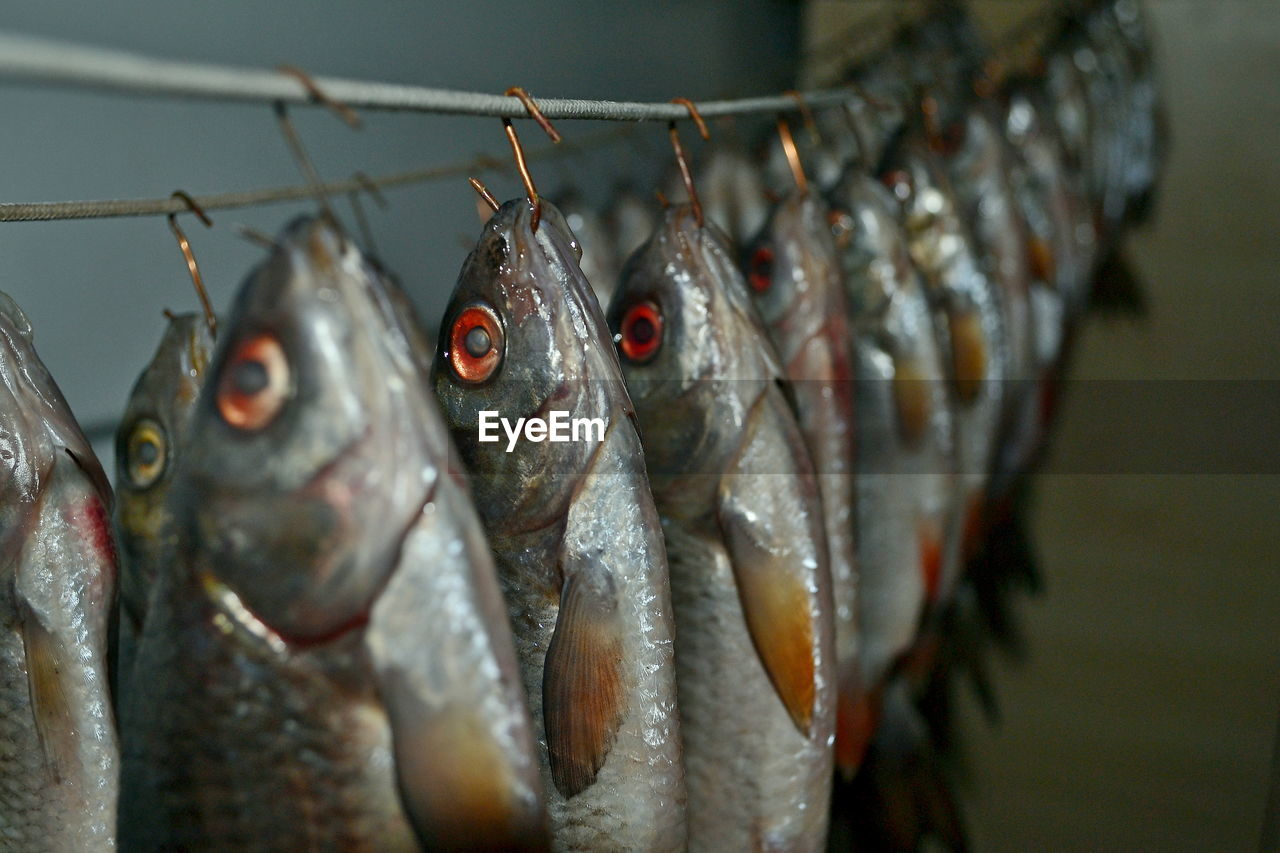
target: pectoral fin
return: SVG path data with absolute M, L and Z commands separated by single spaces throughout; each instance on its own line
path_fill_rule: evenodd
M 70 774 L 76 758 L 76 742 L 71 717 L 69 700 L 64 687 L 65 660 L 57 638 L 47 629 L 37 614 L 26 601 L 19 597 L 18 604 L 31 707 L 36 730 L 45 761 L 55 783 L 59 783 Z
M 612 581 L 606 572 L 593 571 L 590 575 L 580 572 L 568 574 L 562 589 L 559 614 L 546 657 L 543 680 L 543 711 L 551 771 L 556 788 L 568 799 L 593 784 L 608 754 L 622 719 L 625 699 L 622 665 L 622 639 Z
M 807 494 L 798 487 L 802 470 L 811 473 L 806 457 L 802 462 L 794 456 L 800 441 L 798 432 L 770 434 L 766 431 L 782 422 L 770 419 L 770 411 L 764 407 L 754 412 L 756 423 L 750 430 L 740 455 L 721 481 L 718 498 L 718 519 L 731 562 L 746 625 L 763 667 L 798 730 L 807 737 L 811 732 L 816 696 L 815 659 L 816 627 L 813 623 L 811 597 L 820 572 L 827 572 L 824 534 L 816 516 L 816 483 Z

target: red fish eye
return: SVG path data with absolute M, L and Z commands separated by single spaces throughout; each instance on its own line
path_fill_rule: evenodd
M 448 359 L 455 374 L 463 381 L 477 383 L 487 380 L 496 370 L 502 358 L 503 346 L 503 331 L 500 321 L 492 309 L 484 305 L 471 305 L 464 309 L 455 320 L 451 329 Z
M 756 249 L 751 258 L 748 277 L 751 287 L 757 292 L 763 293 L 768 290 L 772 283 L 772 279 L 774 260 L 774 253 L 767 246 Z
M 663 328 L 662 316 L 657 306 L 651 302 L 640 302 L 629 307 L 623 316 L 620 327 L 620 347 L 623 354 L 630 361 L 640 363 L 648 360 L 654 356 L 661 345 Z
M 235 344 L 223 366 L 217 389 L 216 400 L 217 409 L 224 421 L 231 426 L 244 431 L 258 430 L 268 425 L 282 408 L 289 392 L 290 368 L 282 346 L 273 335 L 264 333 L 247 338 Z

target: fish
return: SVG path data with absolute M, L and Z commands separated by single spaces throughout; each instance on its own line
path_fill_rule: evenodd
M 108 623 L 115 601 L 117 562 L 110 520 L 113 497 L 106 476 L 62 394 L 34 348 L 31 323 L 10 295 L 0 293 L 0 558 L 0 613 L 4 638 L 0 653 L 0 833 L 5 846 L 30 851 L 114 850 L 119 754 L 109 687 Z
M 421 337 L 405 327 L 406 302 L 329 219 L 301 217 L 285 228 L 271 254 L 243 283 L 189 421 L 182 461 L 169 488 L 179 563 L 157 576 L 122 712 L 121 846 L 136 849 L 546 850 L 547 836 L 531 726 L 517 674 L 515 651 L 492 560 L 418 352 Z
M 578 264 L 580 249 L 559 210 L 542 200 L 535 231 L 534 206 L 524 198 L 506 202 L 493 214 L 464 264 L 443 319 L 433 372 L 434 389 L 474 486 L 475 502 L 494 552 L 509 611 L 537 738 L 555 850 L 682 850 L 686 844 L 685 787 L 673 655 L 671 603 L 666 554 L 630 400 L 599 304 Z M 482 420 L 500 417 L 518 423 L 538 418 L 546 430 L 482 440 Z M 566 441 L 551 440 L 557 418 L 583 423 L 583 430 Z
M 913 126 L 895 141 L 882 164 L 884 180 L 900 203 L 908 250 L 923 280 L 934 320 L 935 335 L 943 352 L 953 423 L 960 492 L 955 508 L 959 514 L 954 529 L 959 536 L 948 539 L 941 575 L 931 598 L 944 602 L 950 598 L 963 565 L 980 544 L 989 473 L 995 458 L 1011 361 L 1006 320 L 995 284 L 982 264 L 979 253 L 943 164 L 918 126 Z
M 184 431 L 200 391 L 213 348 L 213 336 L 204 317 L 194 313 L 168 314 L 168 324 L 155 354 L 134 385 L 115 436 L 116 481 L 116 519 L 121 557 L 119 593 L 120 614 L 119 663 L 122 684 L 127 684 L 138 637 L 145 622 L 149 594 L 159 573 L 174 565 L 176 532 L 167 503 L 174 472 L 181 457 Z
M 946 384 L 947 373 L 923 283 L 911 257 L 898 203 L 883 184 L 864 170 L 853 166 L 830 196 L 855 342 L 855 423 L 860 639 L 863 680 L 868 690 L 877 693 L 916 637 L 934 591 L 940 586 L 949 544 L 955 540 L 957 482 L 953 414 Z
M 562 196 L 556 204 L 581 249 L 580 269 L 591 285 L 601 306 L 606 306 L 616 285 L 619 266 L 611 233 L 604 219 L 587 204 L 580 194 L 571 192 Z
M 847 305 L 842 266 L 831 229 L 829 207 L 819 192 L 793 190 L 774 207 L 764 229 L 747 249 L 745 268 L 751 295 L 777 353 L 795 405 L 797 421 L 817 474 L 833 589 L 837 694 L 836 760 L 842 772 L 852 773 L 858 765 L 868 734 L 857 725 L 864 701 L 859 653 L 857 546 L 854 537 L 856 526 L 856 481 L 853 330 Z
M 949 131 L 953 138 L 942 158 L 952 182 L 962 219 L 970 225 L 976 252 L 994 289 L 1003 321 L 1001 334 L 1006 343 L 1003 375 L 991 383 L 1001 386 L 1002 421 L 999 428 L 989 491 L 999 494 L 1008 490 L 1009 479 L 1026 469 L 1038 440 L 1038 399 L 1040 374 L 1032 296 L 1032 270 L 1027 229 L 1019 211 L 1010 181 L 1012 158 L 1002 127 L 994 117 L 994 104 L 982 99 L 969 103 Z
M 728 237 L 708 219 L 701 223 L 690 205 L 670 206 L 649 241 L 627 261 L 608 314 L 634 404 L 668 553 L 675 618 L 676 663 L 688 785 L 690 850 L 819 850 L 825 842 L 833 760 L 835 680 L 833 599 L 818 485 L 800 431 L 780 384 L 786 376 L 751 301 Z

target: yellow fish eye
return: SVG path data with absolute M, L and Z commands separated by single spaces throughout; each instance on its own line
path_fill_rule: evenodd
M 130 482 L 135 488 L 146 489 L 153 485 L 163 473 L 167 464 L 168 449 L 164 430 L 157 422 L 146 418 L 138 420 L 130 432 L 126 448 L 126 468 Z

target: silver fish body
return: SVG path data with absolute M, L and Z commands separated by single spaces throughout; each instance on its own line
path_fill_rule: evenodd
M 989 476 L 995 456 L 1009 384 L 1012 358 L 1009 340 L 1010 316 L 1001 310 L 1002 302 L 993 278 L 981 262 L 978 247 L 941 161 L 920 136 L 911 132 L 900 139 L 884 165 L 894 193 L 901 200 L 908 249 L 925 284 L 948 377 L 947 387 L 954 416 L 956 463 L 959 474 L 956 520 L 944 551 L 943 565 L 934 596 L 945 600 L 950 597 L 965 559 L 976 549 Z
M 908 235 L 901 223 L 897 201 L 881 183 L 861 170 L 851 169 L 831 199 L 840 213 L 842 258 L 856 345 L 857 496 L 861 651 L 864 678 L 869 689 L 880 685 L 915 638 L 932 589 L 938 589 L 949 543 L 954 541 L 957 490 L 953 416 L 947 376 L 923 282 L 911 258 Z
M 836 759 L 844 772 L 855 770 L 866 741 L 856 722 L 864 699 L 859 652 L 857 547 L 854 537 L 856 526 L 856 480 L 853 334 L 843 278 L 843 268 L 832 233 L 830 208 L 817 192 L 793 192 L 776 205 L 765 228 L 747 251 L 747 280 L 769 336 L 778 353 L 795 404 L 797 419 L 817 475 L 832 579 L 838 697 Z
M 681 759 L 666 556 L 631 407 L 599 306 L 578 265 L 578 247 L 558 210 L 545 201 L 534 232 L 531 205 L 523 199 L 506 203 L 491 219 L 465 263 L 445 317 L 434 375 L 436 392 L 473 481 L 477 505 L 496 556 L 537 734 L 556 850 L 681 850 L 686 843 L 685 782 Z M 599 419 L 602 428 L 565 442 L 531 438 L 480 440 L 482 411 L 514 421 L 521 418 Z
M 825 842 L 831 779 L 835 689 L 833 601 L 818 488 L 798 426 L 778 384 L 784 375 L 749 298 L 726 237 L 711 224 L 698 224 L 689 205 L 672 206 L 647 244 L 628 260 L 609 313 L 638 418 L 669 555 L 676 624 L 676 660 L 689 789 L 689 845 L 692 850 L 821 850 Z
M 350 241 L 323 220 L 301 219 L 286 231 L 272 254 L 243 285 L 192 418 L 169 502 L 178 534 L 178 565 L 157 578 L 122 716 L 124 754 L 120 813 L 122 845 L 140 849 L 323 849 L 374 850 L 546 848 L 532 736 L 493 566 L 428 385 L 401 301 Z
M 105 475 L 60 392 L 33 348 L 30 323 L 10 297 L 0 292 L 0 488 L 4 496 L 0 508 L 0 626 L 4 642 L 0 642 L 0 841 L 7 849 L 41 851 L 106 850 L 115 848 L 118 751 L 108 683 L 108 619 L 115 597 L 116 559 L 110 524 L 112 497 Z
M 723 143 L 713 146 L 697 173 L 695 182 L 705 217 L 725 231 L 733 246 L 739 246 L 756 234 L 763 225 L 769 210 L 765 184 L 758 166 L 741 148 L 732 144 Z M 682 198 L 684 194 L 683 186 L 672 183 L 672 198 Z

